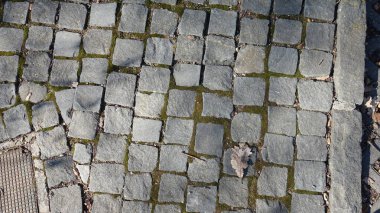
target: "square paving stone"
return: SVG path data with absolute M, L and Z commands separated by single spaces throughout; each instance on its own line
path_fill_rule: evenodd
M 143 5 L 133 4 L 124 4 L 121 10 L 121 16 L 118 30 L 122 32 L 135 33 L 145 33 L 146 24 L 148 13 L 148 8 Z
M 210 0 L 210 5 L 224 5 L 232 7 L 232 6 L 236 6 L 237 4 L 237 0 Z
M 26 49 L 36 51 L 47 51 L 49 50 L 52 43 L 53 35 L 53 29 L 49 27 L 39 26 L 31 26 L 29 29 L 28 33 L 28 37 L 25 44 Z
M 136 79 L 137 79 L 135 75 L 122 73 L 112 72 L 114 73 L 109 74 L 107 80 L 105 95 L 105 102 L 109 104 L 115 104 L 123 106 L 132 107 L 133 107 L 134 101 L 136 83 Z
M 20 85 L 18 90 L 20 97 L 22 101 L 28 101 L 32 103 L 37 103 L 45 99 L 47 94 L 47 87 L 36 83 L 31 82 L 23 81 Z
M 296 98 L 297 79 L 296 78 L 276 77 L 272 77 L 270 78 L 269 97 L 269 101 L 275 103 L 279 105 L 290 105 L 290 106 L 294 105 Z
M 226 174 L 234 176 L 237 176 L 235 169 L 233 168 L 231 163 L 232 155 L 233 151 L 232 148 L 228 148 L 230 149 L 224 150 L 223 159 L 223 173 Z M 248 163 L 248 167 L 242 171 L 244 171 L 244 176 L 250 177 L 256 175 L 255 162 L 257 161 L 258 155 L 256 147 L 251 149 L 252 154 L 249 156 Z
M 166 121 L 166 125 L 164 133 L 164 143 L 174 144 L 189 145 L 192 137 L 193 132 L 194 122 L 193 120 L 187 120 L 169 117 Z
M 141 212 L 141 213 L 145 212 L 147 213 L 151 212 L 152 206 L 152 204 L 146 202 L 136 201 L 123 201 L 122 213 Z
M 55 92 L 56 103 L 57 103 L 59 110 L 65 124 L 68 125 L 70 124 L 72 115 L 73 107 L 73 103 L 75 95 L 75 89 L 65 89 L 67 90 L 63 90 Z
M 325 212 L 325 203 L 323 199 L 322 195 L 313 195 L 301 194 L 293 193 L 292 196 L 291 207 L 291 212 L 306 212 L 321 213 Z
M 28 119 L 28 116 L 25 105 L 20 104 L 3 112 L 3 118 L 5 126 L 6 126 L 6 130 L 10 138 L 14 138 L 20 135 L 25 134 L 30 132 L 31 130 Z
M 290 108 L 273 106 L 268 108 L 268 117 L 269 121 L 268 126 L 268 132 L 286 135 L 289 136 L 295 136 L 296 134 L 296 109 L 294 108 Z
M 170 145 L 162 145 L 160 148 L 160 154 L 159 169 L 163 171 L 165 171 L 186 172 L 187 168 L 187 157 L 188 156 L 183 153 L 184 152 L 188 153 L 188 149 L 186 146 Z
M 112 40 L 112 31 L 110 30 L 93 29 L 89 29 L 84 33 L 83 40 L 83 47 L 86 53 L 89 54 L 96 54 L 107 55 L 110 53 L 110 49 Z
M 93 198 L 92 213 L 96 213 L 113 212 L 119 212 L 121 208 L 122 204 L 122 201 L 120 197 L 116 197 L 112 195 L 106 194 L 95 194 Z
M 327 116 L 324 114 L 319 112 L 315 112 L 307 111 L 301 110 L 303 111 L 298 111 L 297 115 L 298 123 L 298 128 L 301 134 L 306 135 L 324 136 L 326 135 L 327 127 Z
M 236 207 L 248 207 L 248 195 L 249 197 L 248 180 L 246 179 L 242 179 L 235 177 L 222 177 L 219 183 L 219 203 L 229 205 L 227 206 Z
M 23 78 L 29 81 L 46 82 L 48 81 L 49 75 L 49 68 L 51 63 L 51 59 L 50 57 L 47 53 L 41 52 L 29 52 L 27 56 L 26 55 L 26 60 L 24 65 L 23 74 Z
M 89 22 L 89 26 L 106 27 L 112 27 L 115 25 L 116 15 L 116 9 L 117 5 L 115 1 L 114 3 L 95 3 L 91 4 L 91 9 Z
M 95 138 L 99 116 L 98 114 L 89 112 L 78 111 L 74 111 L 73 115 L 72 116 L 72 120 L 70 124 L 68 135 L 69 137 L 76 138 L 92 140 Z
M 310 49 L 315 49 L 327 51 L 332 51 L 333 49 L 334 42 L 335 26 L 334 24 L 322 23 L 308 23 L 306 27 L 306 33 L 305 48 Z
M 304 15 L 309 18 L 318 19 L 329 21 L 333 21 L 334 19 L 335 11 L 336 1 L 332 0 L 306 0 L 305 2 L 304 11 Z
M 138 92 L 136 95 L 135 115 L 138 116 L 154 118 L 158 118 L 162 115 L 161 114 L 164 104 L 164 95 L 162 94 L 156 93 L 146 94 Z
M 144 61 L 148 64 L 159 64 L 170 65 L 172 64 L 173 56 L 173 44 L 171 40 L 164 38 L 148 38 L 147 42 Z
M 215 186 L 201 187 L 189 186 L 187 192 L 187 194 L 186 211 L 191 212 L 215 212 L 216 207 L 217 193 L 217 187 Z
M 270 23 L 269 20 L 257 19 L 243 18 L 240 23 L 240 32 L 239 43 L 255 44 L 260 45 L 266 45 L 268 36 L 269 26 Z M 243 2 L 247 2 L 250 0 L 246 0 Z M 264 1 L 267 2 L 269 1 Z
M 192 36 L 187 36 L 179 35 L 177 39 L 177 44 L 176 49 L 175 60 L 179 61 L 190 62 L 194 62 L 199 64 L 202 63 L 203 52 L 204 40 L 203 38 L 199 38 Z
M 263 15 L 269 15 L 270 10 L 271 6 L 271 1 L 263 0 L 243 0 L 241 4 L 241 10 L 251 12 Z
M 11 82 L 16 82 L 17 78 L 18 67 L 19 61 L 19 56 L 0 56 L 0 71 L 1 69 L 0 76 L 0 82 L 4 81 Z
M 286 136 L 267 133 L 265 136 L 264 143 L 262 150 L 262 156 L 263 160 L 267 162 L 291 166 L 293 163 L 294 148 L 293 144 L 295 138 Z
M 295 172 L 294 176 L 295 184 L 295 189 L 319 192 L 323 192 L 326 188 L 326 165 L 324 162 L 306 161 L 295 161 Z
M 237 114 L 233 117 L 233 118 L 231 122 L 231 137 L 234 142 L 241 143 L 247 143 L 251 145 L 256 144 L 260 141 L 259 140 L 261 132 L 261 123 L 262 117 L 258 114 L 254 114 L 242 112 Z
M 50 191 L 50 208 L 51 212 L 63 212 L 78 213 L 82 212 L 83 204 L 82 198 L 81 189 L 78 185 L 73 185 L 66 187 L 62 188 L 54 189 Z
M 281 197 L 286 196 L 287 184 L 288 170 L 287 168 L 271 167 L 264 167 L 262 170 L 257 182 L 257 191 L 259 195 L 278 197 Z
M 75 33 L 63 31 L 60 31 L 56 33 L 54 48 L 54 56 L 75 57 L 79 55 L 81 39 L 81 35 L 79 33 Z
M 72 86 L 73 83 L 78 81 L 77 77 L 77 73 L 79 68 L 79 62 L 75 60 L 64 60 L 54 59 L 50 76 L 50 80 L 49 81 L 51 85 L 56 86 Z
M 47 179 L 47 184 L 49 188 L 57 186 L 62 183 L 67 183 L 77 180 L 73 171 L 74 165 L 74 163 L 71 156 L 63 156 L 65 157 L 53 158 L 55 159 L 46 160 L 44 166 Z
M 110 134 L 100 134 L 99 143 L 98 141 L 97 147 L 97 151 L 95 156 L 95 160 L 103 162 L 113 162 L 123 164 L 123 163 L 125 159 L 127 144 L 127 139 L 125 136 L 121 136 Z
M 220 169 L 219 166 L 220 161 L 218 159 L 212 158 L 209 159 L 203 158 L 199 159 L 194 159 L 190 164 L 189 162 L 188 172 L 188 176 L 191 181 L 196 182 L 200 182 L 209 183 L 218 182 Z
M 93 83 L 102 85 L 106 83 L 106 79 L 108 67 L 108 60 L 104 58 L 86 58 L 82 59 L 82 69 L 80 77 L 80 82 Z
M 76 143 L 75 146 L 74 154 L 73 156 L 73 160 L 81 164 L 90 164 L 91 162 L 92 155 L 93 151 L 92 146 L 91 144 L 86 144 Z
M 132 143 L 129 147 L 128 160 L 128 171 L 133 172 L 151 172 L 156 168 L 158 157 L 158 150 L 156 147 L 145 145 L 136 144 Z
M 182 117 L 192 117 L 195 107 L 195 102 L 196 94 L 194 91 L 190 91 L 173 89 L 169 91 L 169 97 L 167 109 L 167 115 L 171 116 Z
M 262 106 L 264 102 L 265 94 L 265 80 L 261 78 L 240 77 L 236 77 L 234 80 L 233 102 L 234 105 L 245 105 Z
M 57 1 L 43 0 L 35 0 L 33 4 L 33 5 L 31 13 L 31 21 L 34 22 L 42 23 L 47 24 L 53 24 L 55 23 L 55 19 L 58 7 L 58 3 Z
M 209 25 L 208 30 L 208 34 L 221 35 L 226 36 L 233 37 L 235 36 L 237 17 L 237 13 L 234 11 L 227 11 L 219 9 L 212 9 L 211 12 Z
M 184 203 L 184 197 L 187 184 L 187 179 L 185 176 L 181 176 L 172 174 L 162 174 L 161 177 L 158 196 L 158 201 L 161 202 L 169 202 Z
M 104 132 L 108 133 L 117 134 L 121 134 L 125 135 L 130 134 L 132 121 L 133 112 L 131 109 L 114 106 L 106 106 L 104 112 L 105 116 L 104 121 Z
M 60 8 L 59 17 L 57 25 L 60 28 L 65 28 L 75 30 L 83 30 L 85 25 L 86 20 L 87 10 L 85 6 L 81 4 L 71 3 L 60 2 Z M 104 19 L 104 17 L 101 18 Z
M 296 139 L 297 151 L 297 159 L 304 160 L 322 161 L 326 161 L 327 159 L 327 143 L 325 138 L 316 136 L 306 136 L 298 135 Z
M 261 199 L 256 199 L 256 212 L 259 213 L 271 213 L 269 212 L 276 213 L 288 213 L 288 211 L 285 205 L 281 202 L 277 200 Z
M 3 22 L 21 24 L 25 24 L 27 16 L 29 6 L 29 2 L 16 2 L 6 1 L 4 7 Z
M 133 121 L 132 138 L 133 141 L 150 142 L 159 142 L 160 135 L 162 123 L 162 121 L 142 118 L 134 117 Z
M 177 86 L 184 86 L 189 87 L 194 86 L 198 86 L 200 81 L 201 66 L 200 65 L 188 64 L 176 64 L 174 67 L 173 75 Z
M 302 109 L 319 111 L 326 112 L 330 111 L 332 105 L 333 97 L 333 85 L 331 82 L 327 82 L 307 80 L 302 80 L 298 82 L 298 98 Z M 317 102 L 314 100 L 318 100 Z
M 223 125 L 208 123 L 200 123 L 198 124 L 197 125 L 196 131 L 195 146 L 195 151 L 199 153 L 221 157 L 222 157 L 223 147 L 223 141 L 224 129 Z
M 112 64 L 117 65 L 115 66 L 130 67 L 140 67 L 142 60 L 144 48 L 144 44 L 143 42 L 139 40 L 125 39 L 116 39 L 116 41 L 115 50 L 113 55 Z
M 150 27 L 150 33 L 153 34 L 173 35 L 176 30 L 177 26 L 178 18 L 178 14 L 165 9 L 153 9 L 152 15 L 152 19 Z
M 10 28 L 5 27 L 1 27 L 0 30 L 0 51 L 12 52 L 16 52 L 21 51 L 21 47 L 23 42 L 24 36 L 24 32 L 22 29 Z
M 230 97 L 217 95 L 218 94 L 206 93 L 202 93 L 203 103 L 202 116 L 214 117 L 221 118 L 225 118 L 229 119 L 231 118 L 231 114 L 233 111 L 233 105 L 232 100 Z
M 154 67 L 146 66 L 141 67 L 138 89 L 140 91 L 152 92 L 167 93 L 168 89 L 169 89 L 170 77 L 170 70 L 165 68 Z
M 182 15 L 181 20 L 178 26 L 178 30 L 179 34 L 184 35 L 192 35 L 202 37 L 203 35 L 205 25 L 206 17 L 206 12 L 201 10 L 195 10 L 185 9 Z
M 69 147 L 67 145 L 67 141 L 65 131 L 62 126 L 58 126 L 51 130 L 38 132 L 36 136 L 36 142 L 40 150 L 41 154 L 41 159 L 45 159 L 54 157 L 59 156 L 69 151 Z
M 283 19 L 279 19 L 275 21 L 275 28 L 273 37 L 273 41 L 278 43 L 293 44 L 297 44 L 301 42 L 302 26 L 302 22 L 294 20 Z
M 155 206 L 154 213 L 181 213 L 181 209 L 180 206 L 176 205 L 168 205 L 158 204 Z
M 35 130 L 37 131 L 41 129 L 51 127 L 56 125 L 59 124 L 59 118 L 57 110 L 53 101 L 49 101 L 45 102 L 42 102 L 33 106 L 32 107 L 32 123 Z
M 322 77 L 329 76 L 331 72 L 333 56 L 331 53 L 322 52 L 322 51 L 311 50 L 303 49 L 300 55 L 300 61 L 299 68 L 302 75 L 306 77 Z
M 217 66 L 207 65 L 209 66 L 205 66 L 205 69 L 203 75 L 203 86 L 211 90 L 215 90 L 228 91 L 232 89 L 232 80 L 233 72 L 231 68 L 227 66 Z
M 151 174 L 147 173 L 137 174 L 131 174 L 127 173 L 125 177 L 125 181 L 123 193 L 123 198 L 127 200 L 137 200 L 148 201 L 150 198 L 150 196 L 152 188 L 152 179 Z
M 273 11 L 275 14 L 282 15 L 296 15 L 300 14 L 302 6 L 302 0 L 274 0 L 273 7 Z
M 96 163 L 91 165 L 90 179 L 89 184 L 89 189 L 91 192 L 95 192 L 115 194 L 121 194 L 123 189 L 125 172 L 124 165 L 116 164 L 98 164 Z
M 296 49 L 282 47 L 272 46 L 269 57 L 269 63 L 268 61 L 269 71 L 272 72 L 281 73 L 283 74 L 294 75 L 296 71 L 297 67 L 298 59 L 298 53 Z
M 0 84 L 0 108 L 6 108 L 10 107 L 16 103 L 16 92 L 15 85 L 13 84 Z
M 252 73 L 262 73 L 264 72 L 265 64 L 264 66 L 265 60 L 265 48 L 251 45 L 247 45 L 247 46 L 242 47 L 238 52 L 237 58 L 235 64 L 235 69 L 234 69 L 236 73 L 245 73 L 243 74 Z
M 83 85 L 79 85 L 76 89 L 73 107 L 74 110 L 84 111 L 95 112 L 99 112 L 100 110 L 100 106 L 102 101 L 103 91 L 103 87 L 99 86 Z
M 203 62 L 203 64 L 208 65 L 229 65 L 233 64 L 234 60 L 235 48 L 235 41 L 232 39 L 219 36 L 209 35 L 206 39 L 206 48 L 204 57 Z

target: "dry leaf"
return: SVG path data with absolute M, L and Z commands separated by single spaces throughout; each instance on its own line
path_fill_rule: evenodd
M 249 167 L 248 160 L 249 162 L 249 157 L 252 153 L 250 148 L 245 144 L 239 146 L 235 146 L 232 150 L 231 159 L 231 164 L 236 173 L 239 178 L 243 178 L 244 174 L 244 170 Z
M 25 99 L 27 101 L 29 101 L 31 97 L 32 93 L 30 92 L 29 92 Z

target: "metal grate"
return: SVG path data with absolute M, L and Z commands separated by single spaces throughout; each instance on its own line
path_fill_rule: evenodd
M 36 213 L 38 212 L 36 192 L 34 182 L 34 174 L 33 170 L 32 157 L 29 151 L 22 148 L 16 148 L 18 149 L 13 149 L 2 152 L 0 152 L 0 213 Z

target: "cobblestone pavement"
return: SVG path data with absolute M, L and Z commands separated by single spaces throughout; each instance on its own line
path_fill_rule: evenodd
M 153 212 L 157 213 L 194 212 L 361 212 L 361 148 L 362 127 L 361 115 L 355 108 L 363 102 L 364 74 L 365 5 L 359 0 L 235 0 L 179 0 L 127 0 L 104 3 L 90 3 L 85 0 L 66 2 L 35 0 L 34 3 L 8 1 L 2 4 L 0 31 L 0 142 L 0 147 L 4 149 L 19 145 L 27 147 L 33 154 L 39 212 Z M 241 179 L 237 177 L 231 163 L 232 148 L 239 143 L 247 143 L 252 151 L 245 177 Z

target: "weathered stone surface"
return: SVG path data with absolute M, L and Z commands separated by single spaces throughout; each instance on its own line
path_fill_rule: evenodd
M 283 19 L 279 19 L 275 21 L 275 28 L 273 37 L 273 41 L 278 43 L 293 44 L 297 44 L 297 43 L 301 42 L 302 26 L 302 22 L 294 20 Z
M 152 206 L 152 205 L 146 202 L 136 201 L 123 201 L 122 213 L 139 212 L 151 212 Z
M 110 49 L 112 40 L 112 31 L 110 30 L 93 29 L 89 29 L 84 33 L 83 40 L 83 47 L 86 53 L 91 54 L 100 54 L 105 55 L 110 53 Z
M 73 103 L 75 95 L 75 89 L 65 89 L 67 90 L 63 90 L 55 92 L 55 94 L 56 102 L 59 108 L 60 114 L 62 117 L 66 125 L 69 125 L 71 121 L 72 115 L 72 111 Z
M 170 77 L 170 71 L 169 69 L 156 67 L 143 66 L 141 70 L 140 75 L 138 87 L 138 90 L 141 91 L 152 92 L 167 93 L 168 89 L 169 89 Z
M 52 42 L 53 36 L 53 29 L 49 27 L 39 26 L 31 26 L 29 29 L 28 33 L 28 37 L 26 41 L 25 47 L 30 50 L 37 51 L 46 51 L 50 49 L 50 46 Z
M 75 30 L 83 30 L 86 20 L 87 10 L 85 6 L 81 4 L 80 4 L 61 2 L 60 5 L 60 10 L 59 17 L 57 25 L 60 28 L 65 28 Z
M 31 15 L 31 21 L 34 22 L 49 24 L 54 24 L 56 13 L 57 15 L 58 2 L 54 1 L 42 0 L 37 0 L 35 1 L 34 1 L 32 10 Z
M 13 84 L 0 84 L 0 108 L 5 108 L 10 107 L 16 103 L 16 92 L 15 85 Z
M 219 9 L 212 9 L 211 12 L 209 25 L 208 30 L 208 34 L 220 35 L 232 37 L 235 35 L 236 27 L 237 13 L 234 11 L 227 11 Z
M 132 135 L 132 139 L 133 141 L 150 142 L 159 142 L 160 135 L 162 124 L 162 122 L 157 120 L 147 119 L 142 118 L 134 117 L 133 122 Z
M 76 185 L 66 187 L 57 189 L 53 189 L 50 193 L 50 208 L 52 212 L 62 212 L 81 213 L 82 211 L 82 205 L 83 207 L 81 191 L 80 186 Z
M 116 9 L 117 5 L 115 1 L 114 3 L 95 3 L 91 4 L 91 9 L 89 23 L 90 26 L 107 27 L 112 27 L 115 25 L 116 15 Z
M 245 105 L 262 106 L 264 101 L 265 95 L 265 83 L 264 79 L 260 78 L 241 77 L 237 77 L 234 79 L 234 83 L 233 104 L 236 105 Z
M 185 9 L 182 15 L 181 20 L 178 26 L 178 30 L 179 34 L 184 35 L 193 35 L 198 36 L 202 38 L 205 25 L 206 17 L 206 12 L 201 10 L 195 10 Z
M 20 97 L 22 101 L 28 101 L 32 103 L 37 103 L 41 101 L 46 98 L 47 93 L 47 89 L 46 86 L 43 86 L 36 83 L 29 82 L 23 81 L 20 85 L 19 89 L 18 90 Z M 31 95 L 28 97 L 29 93 Z
M 122 2 L 124 3 L 137 4 L 145 5 L 145 1 L 143 0 L 123 0 Z
M 91 168 L 89 186 L 89 190 L 93 192 L 98 192 L 114 194 L 121 194 L 123 189 L 124 179 L 124 165 L 116 164 L 92 164 Z
M 223 156 L 223 173 L 230 175 L 237 176 L 236 173 L 235 169 L 232 166 L 231 162 L 232 152 L 232 148 L 228 148 L 230 149 L 225 150 Z M 256 175 L 255 163 L 257 159 L 258 154 L 256 148 L 252 148 L 251 150 L 252 154 L 249 157 L 248 163 L 248 167 L 244 170 L 244 176 L 248 176 L 248 177 Z
M 93 140 L 95 137 L 99 115 L 95 113 L 80 111 L 74 111 L 72 115 L 72 120 L 70 123 L 68 135 L 69 137 Z
M 100 110 L 100 106 L 102 101 L 103 91 L 103 87 L 99 86 L 84 85 L 80 85 L 76 88 L 73 108 L 74 110 L 83 111 L 95 112 L 99 112 Z
M 285 205 L 281 202 L 277 200 L 258 199 L 256 199 L 256 212 L 259 213 L 271 213 L 269 212 L 278 213 L 288 213 L 288 211 Z
M 125 160 L 127 144 L 127 139 L 125 136 L 121 136 L 109 134 L 100 134 L 100 136 L 99 141 L 97 145 L 97 149 L 95 157 L 95 160 L 103 162 L 113 162 L 121 164 L 123 164 L 124 160 Z
M 148 64 L 159 64 L 170 65 L 172 64 L 173 56 L 173 44 L 171 40 L 164 38 L 148 38 L 147 42 L 144 61 Z
M 5 127 L 6 125 L 6 130 L 10 138 L 13 138 L 23 134 L 29 133 L 31 130 L 28 119 L 28 116 L 25 105 L 20 104 L 3 112 L 3 116 Z
M 79 55 L 81 39 L 81 35 L 79 33 L 75 33 L 63 31 L 60 31 L 56 33 L 56 34 L 54 46 L 54 56 L 75 57 Z
M 117 66 L 128 67 L 140 67 L 141 63 L 142 63 L 142 59 L 144 48 L 144 44 L 143 42 L 139 40 L 125 39 L 117 39 L 116 42 L 115 49 L 113 55 L 112 63 Z
M 298 135 L 296 139 L 297 153 L 297 159 L 304 160 L 322 161 L 326 161 L 327 159 L 327 143 L 325 138 L 316 136 L 304 136 Z
M 324 114 L 320 112 L 315 112 L 302 110 L 297 112 L 298 126 L 298 128 L 301 134 L 306 135 L 325 136 L 327 129 L 327 116 Z
M 313 110 L 325 112 L 329 112 L 332 106 L 333 96 L 333 85 L 331 82 L 327 82 L 307 80 L 300 80 L 298 83 L 298 97 L 301 108 L 307 110 Z
M 273 7 L 273 11 L 275 14 L 284 15 L 296 15 L 300 14 L 302 6 L 302 0 L 274 0 Z
M 200 63 L 202 62 L 203 53 L 204 39 L 202 38 L 198 38 L 193 36 L 189 36 L 180 35 L 177 39 L 176 49 L 175 60 L 180 61 Z
M 118 30 L 122 32 L 137 33 L 143 33 L 145 32 L 147 16 L 148 16 L 148 8 L 143 5 L 133 4 L 124 4 L 121 11 L 122 15 L 121 16 Z
M 155 206 L 154 213 L 181 213 L 181 209 L 180 206 L 176 205 L 168 205 L 158 204 Z
M 177 86 L 185 86 L 189 87 L 194 86 L 198 86 L 200 81 L 201 66 L 200 65 L 188 64 L 176 64 L 174 67 L 173 75 Z
M 88 181 L 90 173 L 90 165 L 82 165 L 76 164 L 76 167 L 78 171 L 81 181 L 85 184 L 88 184 Z
M 114 195 L 102 194 L 95 194 L 93 199 L 92 212 L 95 213 L 114 212 L 119 212 L 121 208 L 122 204 L 122 200 L 118 197 L 112 196 Z
M 189 162 L 188 172 L 188 176 L 191 181 L 198 182 L 203 182 L 207 183 L 218 182 L 220 169 L 219 166 L 219 160 L 214 158 L 209 159 L 203 158 L 202 159 L 202 160 L 198 159 L 194 159 L 190 164 Z
M 108 67 L 108 60 L 103 58 L 86 58 L 82 59 L 82 69 L 80 77 L 80 82 L 92 83 L 104 85 L 106 83 L 106 79 Z
M 81 164 L 87 164 L 91 163 L 92 154 L 93 152 L 92 145 L 90 144 L 85 145 L 85 144 L 76 143 L 75 146 L 74 154 L 73 156 L 73 160 Z
M 210 0 L 210 2 L 208 2 L 212 5 L 222 5 L 231 6 L 229 7 L 235 6 L 237 5 L 237 1 L 235 0 Z
M 1 56 L 0 59 L 0 70 L 3 72 L 0 72 L 0 81 L 16 82 L 17 77 L 18 65 L 19 61 L 19 57 L 17 56 Z
M 315 49 L 327 51 L 332 51 L 334 43 L 335 24 L 319 23 L 308 23 L 306 28 L 306 32 L 305 47 L 308 49 Z
M 37 131 L 41 129 L 51 127 L 56 125 L 59 124 L 59 118 L 57 110 L 53 101 L 48 101 L 46 102 L 42 102 L 32 107 L 32 123 L 35 130 Z
M 229 65 L 233 64 L 234 60 L 235 46 L 235 41 L 232 39 L 219 36 L 210 35 L 206 37 L 206 48 L 203 61 L 203 64 L 208 65 Z
M 136 116 L 140 116 L 154 118 L 158 118 L 162 115 L 161 114 L 164 104 L 164 95 L 162 94 L 156 93 L 146 94 L 138 92 L 136 95 L 135 114 Z
M 298 53 L 296 49 L 290 48 L 272 46 L 269 57 L 268 67 L 269 65 L 269 71 L 279 73 L 291 75 L 294 75 L 296 71 L 297 67 L 298 59 Z
M 105 115 L 104 124 L 104 132 L 115 134 L 121 134 L 125 135 L 130 134 L 131 130 L 133 112 L 131 109 L 113 106 L 106 106 L 104 111 Z
M 321 1 L 323 0 L 306 0 L 305 2 L 304 11 L 304 15 L 307 17 L 315 19 L 319 19 L 329 21 L 333 21 L 334 19 L 336 2 L 333 0 Z
M 11 28 L 3 27 L 1 28 L 0 29 L 0 51 L 15 52 L 20 51 L 23 41 L 23 30 L 21 29 Z
M 24 65 L 23 74 L 23 78 L 29 81 L 46 82 L 48 81 L 49 75 L 49 68 L 51 63 L 51 59 L 49 55 L 47 53 L 39 52 L 29 52 L 27 56 L 26 55 L 26 60 Z
M 186 172 L 187 168 L 187 155 L 183 154 L 185 153 L 183 152 L 188 153 L 188 149 L 186 146 L 170 145 L 162 145 L 160 148 L 160 154 L 159 169 L 163 171 L 165 171 Z
M 311 191 L 322 192 L 326 189 L 326 165 L 324 162 L 306 161 L 295 161 L 295 171 L 294 175 L 295 183 L 295 189 Z
M 155 147 L 146 145 L 134 144 L 134 143 L 129 146 L 129 148 L 128 171 L 133 172 L 137 171 L 142 172 L 152 172 L 156 167 L 158 156 L 158 149 Z
M 243 0 L 241 4 L 241 8 L 243 11 L 247 11 L 255 13 L 264 15 L 268 15 L 270 11 L 271 5 L 271 1 L 263 0 Z
M 195 105 L 195 100 L 196 94 L 194 91 L 190 91 L 173 89 L 169 91 L 169 97 L 167 111 L 167 115 L 179 117 L 191 117 L 194 111 Z
M 38 199 L 38 203 L 39 211 L 44 212 L 48 212 L 50 211 L 49 206 L 49 200 L 47 191 L 46 186 L 46 179 L 45 175 L 43 171 L 35 170 L 34 174 L 36 187 L 36 191 Z
M 297 127 L 296 126 L 296 109 L 294 108 L 278 107 L 274 106 L 268 108 L 268 121 L 269 119 L 268 128 L 268 132 L 287 135 L 290 136 L 295 136 Z
M 300 60 L 299 69 L 302 75 L 306 77 L 322 77 L 329 76 L 331 71 L 333 57 L 331 53 L 322 52 L 322 51 L 311 50 L 303 49 L 300 55 Z
M 2 21 L 4 22 L 20 24 L 25 24 L 27 16 L 29 6 L 29 2 L 16 2 L 6 1 L 4 5 L 4 12 Z
M 43 132 L 38 132 L 36 136 L 36 142 L 40 150 L 41 155 L 41 159 L 45 159 L 54 157 L 59 156 L 69 151 L 69 149 L 67 145 L 67 142 L 65 132 L 62 126 L 58 126 L 51 130 Z
M 282 197 L 286 195 L 286 191 L 288 174 L 288 169 L 286 168 L 272 167 L 264 167 L 258 179 L 257 186 L 257 190 L 259 195 L 271 196 L 278 197 Z
M 287 105 L 291 106 L 294 105 L 296 98 L 296 92 L 297 84 L 298 80 L 296 78 L 276 77 L 272 77 L 270 78 L 269 97 L 269 101 L 273 102 L 280 105 Z
M 9 137 L 9 136 L 3 123 L 1 121 L 0 126 L 0 142 L 4 141 L 10 138 Z M 39 156 L 39 153 L 38 154 Z
M 132 107 L 133 107 L 134 101 L 136 82 L 136 76 L 131 74 L 127 74 L 114 72 L 110 74 L 109 73 L 107 80 L 105 95 L 105 102 L 109 104 L 115 104 L 123 106 Z
M 313 195 L 301 194 L 293 193 L 292 196 L 291 208 L 291 212 L 310 212 L 321 213 L 325 212 L 325 206 L 324 201 L 322 195 Z
M 195 141 L 195 151 L 199 153 L 217 156 L 220 157 L 222 156 L 223 146 L 223 141 L 224 129 L 223 125 L 208 123 L 198 123 L 197 125 Z
M 192 137 L 194 124 L 193 120 L 187 120 L 169 117 L 166 121 L 166 125 L 164 133 L 164 143 L 174 144 L 189 145 Z
M 152 187 L 152 178 L 150 174 L 148 173 L 144 173 L 142 174 L 126 174 L 125 179 L 125 181 L 123 193 L 123 198 L 129 200 L 138 200 L 147 201 L 150 199 L 150 195 Z
M 177 0 L 154 0 L 153 2 L 165 4 L 172 5 L 176 5 Z
M 260 137 L 261 131 L 261 115 L 242 112 L 237 114 L 233 117 L 233 118 L 231 122 L 231 136 L 233 141 L 239 143 L 257 144 Z
M 191 212 L 215 212 L 216 207 L 217 193 L 217 187 L 215 186 L 203 187 L 199 187 L 189 186 L 187 192 L 187 194 L 186 211 Z
M 45 161 L 45 171 L 47 179 L 47 184 L 49 188 L 54 187 L 62 183 L 68 183 L 74 181 L 76 178 L 74 174 L 73 169 L 74 164 L 71 156 L 63 156 L 65 157 L 56 158 L 48 160 Z
M 262 73 L 264 72 L 265 64 L 264 66 L 265 58 L 265 48 L 251 45 L 247 45 L 247 46 L 242 47 L 238 52 L 237 58 L 235 63 L 235 67 L 234 69 L 236 73 Z
M 203 101 L 202 116 L 209 117 L 225 118 L 229 119 L 231 118 L 231 114 L 233 110 L 233 106 L 232 99 L 226 96 L 221 96 L 216 94 L 208 93 L 202 93 Z
M 153 9 L 152 15 L 152 19 L 150 27 L 150 33 L 153 34 L 173 35 L 177 27 L 178 14 L 174 12 L 164 9 Z
M 222 177 L 219 183 L 219 202 L 223 204 L 225 204 L 232 207 L 248 207 L 248 180 L 246 179 L 242 179 L 235 177 Z
M 294 148 L 293 144 L 295 138 L 286 136 L 278 135 L 268 133 L 265 135 L 264 144 L 262 150 L 262 154 L 263 160 L 268 162 L 285 165 L 291 166 L 293 163 Z
M 162 176 L 161 174 L 160 188 L 159 186 L 158 201 L 161 202 L 172 202 L 183 203 L 184 201 L 184 196 L 187 184 L 187 178 L 183 176 L 176 175 L 170 174 L 163 174 Z
M 228 91 L 232 89 L 232 70 L 230 67 L 226 66 L 217 66 L 207 65 L 209 66 L 205 66 L 205 69 L 203 75 L 203 86 L 209 89 L 214 90 Z
M 77 78 L 77 74 L 79 67 L 79 62 L 78 62 L 74 60 L 64 60 L 54 59 L 50 75 L 49 83 L 54 86 L 71 86 L 73 83 L 78 81 Z

